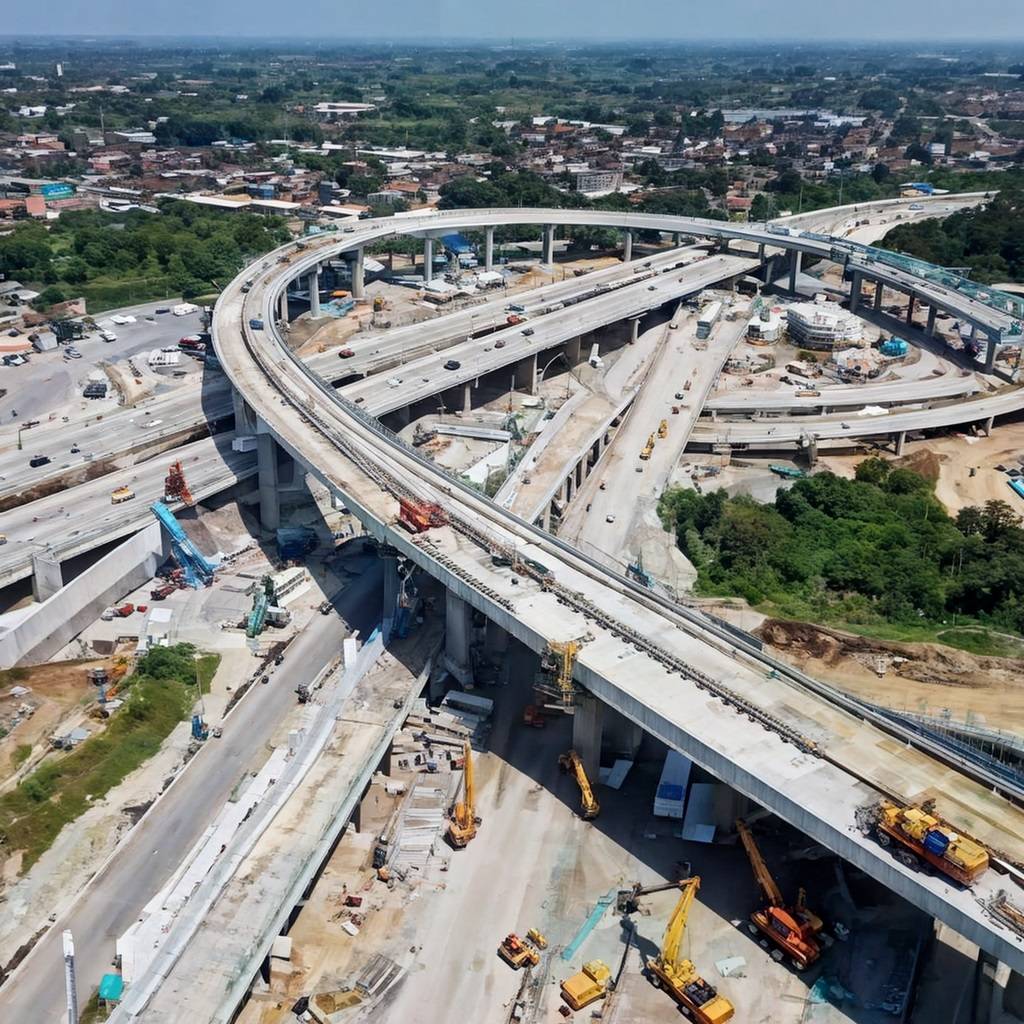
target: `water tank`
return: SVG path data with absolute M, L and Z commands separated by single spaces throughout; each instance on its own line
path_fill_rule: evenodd
M 929 852 L 937 856 L 943 856 L 949 844 L 948 838 L 942 832 L 935 830 L 931 830 L 925 835 L 923 846 Z

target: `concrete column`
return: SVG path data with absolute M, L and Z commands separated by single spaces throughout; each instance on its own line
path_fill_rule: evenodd
M 895 454 L 898 458 L 903 455 L 906 441 L 906 431 L 899 431 L 894 437 L 894 448 Z
M 934 337 L 936 317 L 937 312 L 936 307 L 930 306 L 928 310 L 926 329 L 926 334 L 930 337 Z
M 584 479 L 584 472 L 585 464 L 582 459 L 575 467 L 575 486 L 577 490 L 581 487 Z
M 882 308 L 884 288 L 881 281 L 875 283 L 874 308 L 877 312 Z
M 473 682 L 470 653 L 471 623 L 471 610 L 468 604 L 451 591 L 446 591 L 445 666 L 462 686 L 471 686 Z
M 860 271 L 854 270 L 852 273 L 850 292 L 849 309 L 851 313 L 855 313 L 858 309 L 861 297 L 862 275 Z
M 993 369 L 998 346 L 1001 339 L 1001 333 L 997 331 L 985 332 L 988 342 L 985 362 L 984 366 L 985 372 L 990 373 Z
M 463 413 L 468 414 L 472 411 L 471 382 L 466 382 L 463 386 Z
M 631 325 L 630 344 L 635 344 L 638 339 L 640 318 L 633 318 L 631 321 Z
M 424 259 L 423 274 L 425 283 L 431 283 L 433 275 L 433 239 L 428 237 L 424 239 Z
M 40 603 L 55 595 L 63 587 L 62 570 L 60 560 L 45 552 L 31 555 L 33 599 Z
M 766 248 L 764 243 L 759 243 L 757 249 L 757 257 L 760 263 L 764 264 L 765 256 L 765 250 Z
M 393 411 L 392 415 L 396 422 L 399 430 L 409 424 L 411 418 L 410 407 L 405 406 Z
M 268 433 L 257 434 L 258 442 L 257 452 L 258 458 L 258 484 L 260 504 L 260 519 L 262 528 L 269 531 L 276 530 L 280 524 L 279 478 L 278 471 L 278 446 L 272 434 Z
M 990 436 L 994 423 L 994 416 L 989 416 L 984 422 L 983 428 L 986 436 Z
M 599 462 L 602 450 L 601 439 L 599 438 L 594 443 L 591 448 L 590 457 L 590 466 L 593 467 Z
M 677 248 L 681 246 L 682 242 L 682 236 L 680 232 L 673 232 L 673 245 Z
M 487 227 L 485 230 L 485 270 L 489 272 L 493 270 L 493 257 L 494 227 Z
M 383 587 L 382 626 L 385 642 L 390 638 L 391 629 L 396 615 L 400 590 L 400 581 L 398 569 L 398 558 L 386 554 L 383 558 Z
M 280 294 L 279 299 L 279 318 L 282 324 L 287 324 L 289 320 L 288 298 L 287 293 L 287 285 Z
M 817 459 L 817 438 L 813 435 L 808 435 L 806 439 L 805 451 L 807 456 L 809 468 L 813 469 L 816 465 Z
M 591 695 L 585 693 L 580 696 L 573 718 L 573 746 L 580 758 L 592 786 L 597 789 L 603 731 L 604 705 Z
M 541 526 L 545 531 L 550 532 L 551 524 L 551 512 L 552 510 L 550 501 L 548 502 L 543 512 Z
M 554 229 L 554 225 L 545 225 L 543 228 L 543 240 L 542 263 L 546 265 L 553 265 L 554 260 L 553 255 Z
M 571 367 L 575 366 L 581 361 L 582 355 L 582 338 L 578 335 L 575 339 L 571 339 L 566 343 L 565 348 L 566 357 Z
M 565 505 L 568 505 L 571 500 L 574 493 L 574 479 L 572 473 L 563 482 L 563 500 Z
M 789 280 L 789 293 L 796 293 L 797 279 L 802 267 L 802 253 L 795 250 L 790 253 Z
M 906 322 L 908 325 L 912 325 L 916 308 L 916 297 L 912 294 L 908 296 L 908 301 L 906 317 Z
M 352 297 L 358 299 L 364 297 L 365 278 L 364 265 L 364 250 L 362 246 L 354 251 L 354 257 L 351 264 L 351 279 Z
M 603 747 L 614 755 L 631 760 L 635 758 L 639 750 L 644 734 L 643 728 L 609 706 L 603 708 Z
M 624 231 L 623 246 L 623 262 L 630 262 L 632 259 L 633 235 L 631 230 L 627 229 Z
M 232 400 L 236 433 L 242 435 L 256 433 L 256 415 L 240 393 L 232 388 Z
M 318 319 L 320 315 L 319 282 L 319 271 L 317 268 L 308 275 L 308 283 L 310 298 L 310 319 Z
M 537 354 L 535 353 L 524 358 L 516 365 L 514 377 L 514 389 L 525 391 L 528 395 L 535 395 L 537 390 Z

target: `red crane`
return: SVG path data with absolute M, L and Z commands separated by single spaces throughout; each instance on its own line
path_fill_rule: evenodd
M 165 501 L 179 500 L 190 506 L 196 503 L 189 489 L 180 460 L 174 462 L 170 467 L 165 482 L 164 497 Z

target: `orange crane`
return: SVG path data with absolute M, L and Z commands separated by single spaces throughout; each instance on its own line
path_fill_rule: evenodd
M 475 793 L 472 756 L 470 745 L 467 741 L 464 745 L 464 776 L 463 780 L 464 788 L 463 800 L 455 803 L 447 831 L 447 839 L 452 846 L 457 849 L 465 848 L 476 835 L 479 820 L 475 815 Z
M 170 466 L 164 485 L 164 501 L 180 500 L 189 507 L 195 503 L 187 483 L 181 461 L 177 460 Z
M 792 907 L 787 905 L 778 886 L 770 872 L 747 824 L 741 819 L 737 819 L 736 827 L 763 895 L 765 905 L 751 913 L 748 927 L 752 934 L 760 933 L 768 940 L 776 945 L 783 955 L 788 956 L 797 970 L 802 970 L 814 963 L 821 956 L 821 947 L 817 938 L 823 927 L 822 920 L 806 908 L 804 890 L 800 888 L 796 905 Z

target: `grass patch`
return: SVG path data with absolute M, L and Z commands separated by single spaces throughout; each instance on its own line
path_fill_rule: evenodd
M 63 826 L 74 820 L 153 755 L 178 722 L 189 716 L 197 697 L 195 681 L 198 666 L 201 680 L 212 678 L 220 656 L 206 655 L 194 660 L 194 648 L 186 643 L 169 648 L 156 648 L 143 657 L 121 691 L 126 702 L 103 733 L 91 738 L 66 755 L 43 764 L 11 791 L 0 797 L 0 843 L 8 854 L 23 850 L 22 871 L 27 870 L 53 843 Z
M 12 766 L 16 769 L 22 765 L 28 758 L 31 754 L 32 750 L 32 745 L 27 743 L 17 745 L 11 756 Z
M 977 655 L 1010 658 L 1024 658 L 1024 642 L 1005 634 L 998 633 L 982 628 L 953 628 L 940 631 L 936 638 L 938 642 L 952 646 Z
M 196 658 L 198 675 L 200 682 L 200 687 L 203 694 L 210 694 L 212 680 L 219 666 L 220 656 L 212 654 L 206 654 Z

